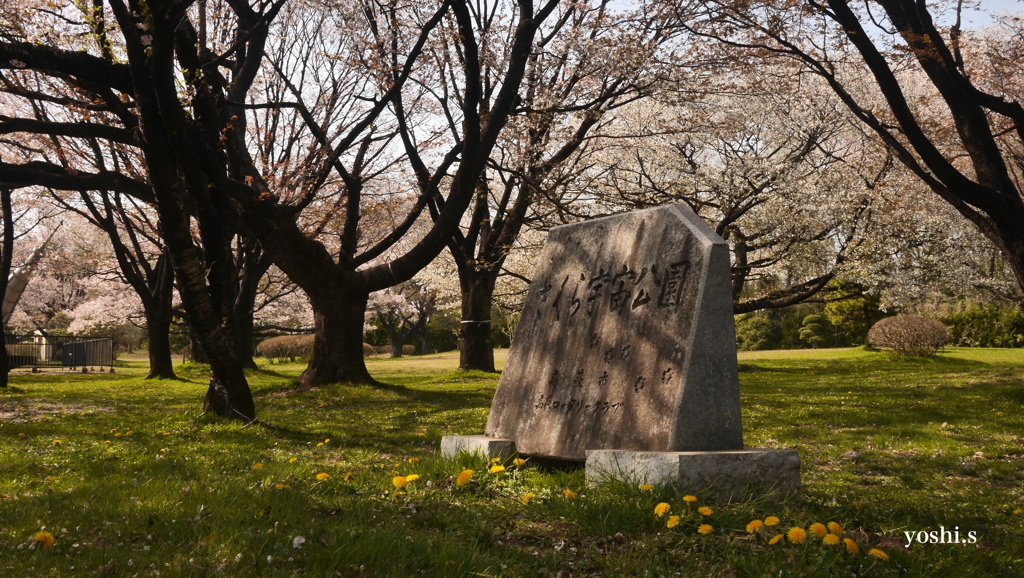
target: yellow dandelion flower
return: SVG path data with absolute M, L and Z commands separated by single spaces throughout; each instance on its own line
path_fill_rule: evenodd
M 887 561 L 889 558 L 888 554 L 880 549 L 873 548 L 868 551 L 868 555 L 880 559 L 878 560 Z
M 496 458 L 492 458 L 491 461 L 493 463 L 499 463 L 503 460 L 499 457 L 494 457 Z
M 411 483 L 419 479 L 421 477 L 417 474 L 410 474 L 406 476 L 405 476 L 407 483 Z
M 521 467 L 525 464 L 527 460 L 521 458 L 517 458 L 512 461 L 513 465 L 517 467 Z
M 820 523 L 813 523 L 809 526 L 809 530 L 816 535 L 823 538 L 828 532 L 826 526 Z
M 653 485 L 649 484 L 643 484 L 638 488 L 642 491 L 652 491 L 654 487 Z
M 681 519 L 680 516 L 673 515 L 668 518 L 666 525 L 669 528 L 674 528 L 679 524 Z
M 344 477 L 343 480 L 345 481 L 349 481 L 351 480 L 353 476 L 353 472 L 347 472 Z
M 779 524 L 781 520 L 775 516 L 769 516 L 765 518 L 764 523 L 767 526 L 774 526 Z
M 331 476 L 327 473 L 325 472 L 321 472 L 317 474 L 316 475 L 316 479 L 322 481 L 327 479 Z
M 497 464 L 492 466 L 489 470 L 489 472 L 493 474 L 497 474 L 502 472 L 505 471 L 505 467 Z
M 840 538 L 837 534 L 827 533 L 822 539 L 824 544 L 832 546 L 837 545 L 841 542 Z
M 1021 515 L 1024 510 L 1020 509 L 1015 509 L 1013 512 L 1014 515 Z
M 129 436 L 133 434 L 134 432 L 131 430 L 127 430 L 124 435 L 127 436 Z
M 58 439 L 54 439 L 53 442 L 53 444 L 58 445 L 62 443 L 62 440 Z
M 764 524 L 760 519 L 756 519 L 749 522 L 746 526 L 746 531 L 750 534 L 760 532 L 764 528 Z
M 411 464 L 420 462 L 421 461 L 419 457 L 411 457 L 409 458 L 408 458 L 407 462 Z
M 697 512 L 704 516 L 708 516 L 712 515 L 713 511 L 711 507 L 705 506 L 701 506 L 703 507 L 698 508 Z
M 829 531 L 835 534 L 841 534 L 845 531 L 842 526 L 836 522 L 831 521 L 826 525 Z
M 853 540 L 849 538 L 845 538 L 843 541 L 846 550 L 850 555 L 854 555 L 858 554 L 860 550 L 858 544 Z
M 254 470 L 257 470 L 262 468 L 263 467 L 263 463 L 257 463 L 252 466 L 253 471 Z
M 298 459 L 297 457 L 293 457 L 288 460 L 288 463 L 295 463 L 299 460 Z
M 400 489 L 405 487 L 408 482 L 407 477 L 399 475 L 392 478 L 392 483 L 395 487 Z
M 54 545 L 55 540 L 54 536 L 50 533 L 46 531 L 39 531 L 33 535 L 33 541 L 40 545 L 40 547 L 46 548 L 51 547 Z
M 807 538 L 807 532 L 803 528 L 799 527 L 791 527 L 787 533 L 787 537 L 790 542 L 796 544 L 801 544 L 806 542 Z
M 464 469 L 458 476 L 456 480 L 457 485 L 464 486 L 469 484 L 472 478 L 473 474 L 473 470 L 469 469 Z
M 324 444 L 322 442 L 318 442 L 317 447 L 322 447 Z
M 690 503 L 695 502 L 699 499 L 695 496 L 693 495 L 685 495 L 683 498 L 684 501 Z
M 570 489 L 566 488 L 563 492 L 564 497 L 568 499 L 572 499 L 577 497 L 577 493 Z
M 712 533 L 714 529 L 711 525 L 707 524 L 701 524 L 698 529 L 697 532 L 703 535 L 707 535 Z
M 782 541 L 782 540 L 784 536 L 783 534 L 777 534 L 768 541 L 769 545 L 775 545 Z
M 669 511 L 671 506 L 667 503 L 662 502 L 656 505 L 654 509 L 655 516 L 661 517 L 665 515 Z
M 323 442 L 324 444 L 328 444 L 332 441 L 331 440 L 330 438 L 326 438 Z
M 531 501 L 534 498 L 535 494 L 531 492 L 527 492 L 522 498 L 522 502 L 524 505 L 528 505 Z
M 282 490 L 286 489 L 290 487 L 288 484 L 279 483 L 274 485 L 277 490 Z
M 123 434 L 120 432 L 118 432 L 114 434 L 114 437 L 122 437 Z
M 27 437 L 25 433 L 19 433 L 18 436 L 20 438 L 22 438 Z

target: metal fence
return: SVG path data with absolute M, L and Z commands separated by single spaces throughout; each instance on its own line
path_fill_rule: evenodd
M 82 337 L 76 336 L 6 335 L 6 348 L 9 358 L 9 365 L 12 369 L 17 367 L 79 369 L 112 367 L 113 359 L 113 338 Z

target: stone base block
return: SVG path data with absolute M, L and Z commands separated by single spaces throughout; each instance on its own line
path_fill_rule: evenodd
M 717 501 L 729 501 L 744 498 L 766 497 L 774 502 L 796 495 L 800 486 L 800 459 L 796 450 L 759 449 L 751 448 L 731 451 L 699 452 L 657 452 L 614 450 L 587 450 L 586 477 L 588 485 L 592 486 L 611 480 L 620 480 L 628 483 L 677 486 L 681 491 Z
M 492 438 L 484 435 L 463 435 L 461 436 L 443 436 L 441 444 L 441 452 L 443 457 L 453 457 L 463 452 L 480 455 L 489 460 L 495 458 L 507 458 L 517 454 L 514 440 Z

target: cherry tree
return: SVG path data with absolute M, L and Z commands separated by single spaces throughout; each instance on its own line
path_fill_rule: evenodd
M 1016 85 L 1017 70 L 1005 57 L 1021 51 L 1020 21 L 1006 20 L 1010 32 L 994 42 L 963 28 L 961 18 L 964 2 L 805 0 L 798 1 L 705 1 L 705 18 L 678 22 L 695 35 L 723 42 L 738 60 L 759 65 L 767 59 L 788 59 L 800 65 L 804 71 L 820 77 L 866 129 L 875 135 L 919 181 L 976 227 L 1001 252 L 1019 287 L 1024 287 L 1024 202 L 1022 198 L 1020 150 L 1024 139 L 1024 111 Z
M 427 285 L 414 280 L 401 285 L 371 294 L 368 307 L 368 316 L 371 322 L 387 333 L 391 346 L 391 357 L 402 357 L 403 347 L 410 338 L 418 335 L 425 344 L 424 334 L 431 319 L 439 311 L 439 298 L 438 291 L 432 289 Z
M 123 303 L 139 306 L 137 323 L 145 327 L 147 333 L 149 364 L 147 379 L 172 379 L 176 377 L 173 367 L 169 334 L 172 320 L 173 274 L 167 250 L 159 236 L 153 211 L 133 198 L 116 192 L 102 189 L 94 192 L 82 191 L 77 193 L 50 192 L 55 204 L 66 212 L 76 215 L 105 234 L 117 265 L 117 279 L 104 281 L 109 286 L 124 283 L 134 291 L 134 296 L 124 298 Z M 83 331 L 88 327 L 103 326 L 112 327 L 117 321 L 105 317 L 105 307 L 117 303 L 111 296 L 118 291 L 110 290 L 93 297 L 84 309 L 71 313 L 75 320 L 72 331 Z M 126 322 L 131 318 L 128 307 L 123 307 Z M 124 155 L 120 155 L 121 163 L 130 161 Z
M 649 4 L 618 12 L 611 1 L 565 3 L 542 31 L 530 56 L 515 114 L 476 185 L 476 192 L 468 218 L 447 246 L 456 265 L 461 295 L 460 368 L 494 371 L 493 347 L 489 338 L 496 283 L 505 270 L 504 263 L 524 226 L 537 218 L 533 207 L 574 174 L 572 168 L 584 156 L 590 142 L 607 129 L 614 110 L 646 95 L 657 76 L 659 50 L 672 36 Z M 510 55 L 498 40 L 508 32 L 496 24 L 488 33 L 489 64 L 482 72 L 493 92 L 501 85 L 493 79 Z M 497 20 L 494 12 L 480 16 Z M 451 58 L 442 52 L 434 59 Z M 409 149 L 410 158 L 418 153 Z M 457 120 L 448 115 L 449 124 Z
M 939 309 L 957 301 L 989 301 L 1019 303 L 1024 299 L 1020 288 L 1000 251 L 955 210 L 934 195 L 909 171 L 894 171 L 880 192 L 881 197 L 873 208 L 875 214 L 857 258 L 850 263 L 847 276 L 881 297 L 882 308 L 913 312 Z
M 256 301 L 253 308 L 255 334 L 274 334 L 282 332 L 295 333 L 313 333 L 313 315 L 308 298 L 300 288 L 289 280 L 280 270 L 272 266 L 262 278 L 256 290 Z
M 299 380 L 308 387 L 336 381 L 373 382 L 365 368 L 362 349 L 363 320 L 369 293 L 408 281 L 444 248 L 470 202 L 487 160 L 511 117 L 537 31 L 558 5 L 550 1 L 536 9 L 530 1 L 512 3 L 496 2 L 504 18 L 496 19 L 489 4 L 449 2 L 428 10 L 416 4 L 403 11 L 394 6 L 362 7 L 355 16 L 342 10 L 312 22 L 305 20 L 304 46 L 351 38 L 356 44 L 336 47 L 348 51 L 368 72 L 356 79 L 340 73 L 288 75 L 306 83 L 291 82 L 286 93 L 319 147 L 314 178 L 304 178 L 298 187 L 275 187 L 259 173 L 248 176 L 279 194 L 240 200 L 251 217 L 246 223 L 262 240 L 274 263 L 305 291 L 313 307 L 316 340 L 311 361 Z M 500 41 L 509 56 L 494 69 L 490 58 L 491 42 Z M 426 49 L 438 45 L 452 48 L 452 58 L 428 59 Z M 491 26 L 503 26 L 508 35 L 492 41 L 486 33 Z M 366 38 L 336 33 L 356 26 L 367 32 Z M 376 231 L 366 226 L 389 216 L 391 224 Z M 416 227 L 427 208 L 434 218 L 428 226 Z M 405 158 L 389 157 L 396 139 Z M 326 91 L 310 88 L 322 81 L 335 88 Z M 398 242 L 415 233 L 415 240 L 399 249 Z M 311 60 L 305 58 L 285 61 L 295 67 Z M 331 58 L 329 63 L 336 66 L 344 60 Z M 450 121 L 439 128 L 438 117 Z M 324 95 L 309 101 L 309 94 Z M 302 212 L 313 216 L 296 219 Z
M 116 279 L 116 266 L 113 262 L 109 245 L 105 237 L 95 234 L 94 230 L 80 220 L 69 216 L 64 216 L 57 227 L 55 222 L 46 228 L 40 228 L 31 244 L 40 247 L 46 239 L 45 255 L 38 265 L 23 293 L 19 305 L 11 319 L 11 324 L 24 332 L 38 331 L 44 334 L 54 331 L 66 332 L 73 320 L 71 311 L 83 304 L 106 282 L 120 284 Z
M 885 153 L 864 139 L 841 103 L 819 84 L 790 76 L 793 67 L 732 68 L 712 57 L 709 62 L 691 62 L 689 69 L 681 65 L 659 83 L 655 95 L 616 112 L 618 133 L 611 133 L 595 142 L 584 173 L 549 200 L 554 209 L 551 216 L 561 222 L 674 203 L 685 203 L 729 243 L 732 255 L 732 296 L 736 313 L 783 307 L 814 298 L 842 273 L 861 244 L 881 187 L 893 168 Z M 778 79 L 768 88 L 761 81 L 766 75 Z
M 259 49 L 266 37 L 266 24 L 281 5 L 202 6 L 222 16 L 223 30 L 238 32 L 235 38 L 218 37 L 222 42 L 200 46 L 192 20 L 200 10 L 189 11 L 192 3 L 113 1 L 86 6 L 73 3 L 26 3 L 23 14 L 5 14 L 0 37 L 0 81 L 7 103 L 3 132 L 50 143 L 46 148 L 11 140 L 0 164 L 0 179 L 18 187 L 41 186 L 59 190 L 103 190 L 119 192 L 153 205 L 185 308 L 211 359 L 211 379 L 205 406 L 222 415 L 251 420 L 256 415 L 249 388 L 233 348 L 225 321 L 229 319 L 235 268 L 230 242 L 238 228 L 237 210 L 224 195 L 230 176 L 221 141 L 229 113 L 208 86 L 228 83 L 219 67 L 231 78 L 233 90 L 245 93 L 263 52 Z M 119 146 L 135 149 L 127 158 L 140 159 L 139 172 L 115 153 Z M 214 54 L 225 49 L 231 57 L 227 62 Z M 193 242 L 193 224 L 201 244 Z
M 34 237 L 41 231 L 45 231 L 50 225 L 52 215 L 45 203 L 39 203 L 39 196 L 31 192 L 19 192 L 0 180 L 0 261 L 0 295 L 3 295 L 5 312 L 2 327 L 0 331 L 6 344 L 8 323 L 21 312 L 18 306 L 21 302 L 26 286 L 22 286 L 20 293 L 15 294 L 18 290 L 9 285 L 15 265 L 21 267 L 30 261 L 33 256 L 41 258 L 45 253 L 36 254 L 36 251 L 45 251 L 45 247 Z M 6 347 L 2 347 L 0 353 L 0 387 L 7 387 L 10 362 Z M 52 231 L 41 238 L 46 240 L 52 235 Z M 16 309 L 8 310 L 8 306 L 13 303 Z M 32 282 L 32 277 L 23 280 Z
M 4 125 L 8 131 L 45 137 L 78 154 L 42 160 L 32 146 L 16 149 L 20 157 L 0 162 L 0 180 L 64 190 L 112 190 L 153 204 L 189 321 L 210 360 L 212 373 L 205 406 L 221 415 L 253 420 L 256 413 L 231 332 L 239 263 L 233 251 L 238 234 L 259 240 L 269 258 L 307 293 L 314 312 L 316 333 L 313 356 L 300 381 L 307 387 L 337 381 L 372 382 L 361 357 L 362 318 L 369 292 L 407 281 L 439 253 L 461 220 L 489 156 L 512 113 L 536 33 L 558 4 L 551 0 L 538 7 L 528 0 L 507 4 L 509 59 L 494 94 L 485 90 L 480 30 L 492 23 L 479 17 L 478 4 L 455 0 L 438 3 L 353 3 L 321 5 L 275 1 L 182 3 L 109 0 L 89 7 L 58 3 L 40 10 L 32 26 L 17 18 L 7 19 L 0 49 L 5 94 L 21 103 Z M 360 222 L 379 206 L 381 194 L 407 199 L 397 226 L 372 240 Z M 266 133 L 299 145 L 262 149 L 251 142 L 254 129 L 283 126 L 263 112 L 286 109 L 297 114 L 299 131 Z M 372 263 L 408 234 L 427 206 L 437 211 L 432 226 L 409 250 L 385 262 Z M 453 82 L 451 112 L 463 120 L 437 140 L 430 120 L 449 103 L 430 88 Z M 426 63 L 419 58 L 429 42 L 450 42 L 462 47 L 456 59 Z M 107 152 L 113 144 L 135 148 L 141 172 L 132 172 Z M 391 155 L 395 135 L 401 135 L 402 149 L 421 152 L 416 159 Z M 339 236 L 330 235 L 337 220 L 341 216 Z M 36 26 L 51 17 L 53 26 Z

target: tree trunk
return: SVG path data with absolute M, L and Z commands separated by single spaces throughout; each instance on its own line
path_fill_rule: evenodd
M 0 388 L 7 388 L 9 379 L 9 357 L 6 346 L 6 334 L 4 331 L 0 331 L 0 336 L 3 340 L 3 344 L 0 347 Z
M 1002 252 L 1017 281 L 1018 286 L 1024 289 L 1024 232 L 1021 231 L 1020 224 L 1024 218 L 1024 203 L 1018 199 L 1007 201 L 1005 209 L 993 217 L 994 225 L 994 232 L 990 233 L 983 229 L 982 231 Z
M 248 368 L 256 368 L 257 366 L 253 357 L 253 333 L 254 321 L 251 307 L 247 312 L 237 312 L 233 320 L 233 326 L 236 354 L 242 366 Z
M 0 221 L 3 227 L 0 249 L 0 300 L 5 299 L 11 272 L 15 235 L 13 225 L 12 199 L 11 201 L 12 190 L 4 187 L 0 192 Z M 0 365 L 0 387 L 7 388 L 10 368 L 10 361 L 6 345 L 7 341 L 5 326 L 7 320 L 0 317 Z
M 271 260 L 263 251 L 259 243 L 250 239 L 240 240 L 239 260 L 241 264 L 238 276 L 238 290 L 233 307 L 233 326 L 236 354 L 243 367 L 250 368 L 257 368 L 253 357 L 254 351 L 253 335 L 254 331 L 254 311 L 261 280 L 271 265 Z
M 459 331 L 460 349 L 460 370 L 479 370 L 487 372 L 495 372 L 493 347 L 490 338 L 492 301 L 496 275 L 488 271 L 480 271 L 460 267 L 461 308 L 462 318 Z
M 170 260 L 170 255 L 165 251 L 158 260 L 151 277 L 146 284 L 148 291 L 138 293 L 146 296 L 142 299 L 147 321 L 147 333 L 149 344 L 150 371 L 146 379 L 177 379 L 173 366 L 170 341 L 170 331 L 173 315 L 172 311 L 174 286 L 173 281 L 174 272 Z M 127 268 L 122 264 L 122 270 Z
M 315 334 L 313 352 L 307 367 L 300 376 L 300 387 L 309 388 L 335 383 L 372 384 L 377 383 L 370 375 L 366 367 L 362 348 L 364 319 L 368 296 L 366 292 L 341 289 L 338 285 L 325 283 L 321 289 L 334 289 L 318 291 L 316 297 L 309 295 L 314 312 Z
M 151 370 L 145 379 L 178 379 L 173 369 L 173 364 L 169 334 L 171 322 L 171 313 L 169 308 L 165 311 L 146 311 L 149 360 Z
M 255 421 L 255 404 L 242 367 L 235 355 L 229 323 L 221 322 L 230 315 L 234 296 L 228 291 L 221 291 L 221 286 L 229 286 L 226 280 L 227 265 L 209 267 L 211 282 L 207 280 L 207 265 L 194 244 L 189 220 L 174 198 L 159 200 L 158 207 L 161 228 L 193 338 L 193 357 L 203 354 L 209 359 L 211 370 L 210 384 L 204 403 L 204 411 L 212 411 L 221 416 L 248 421 Z M 219 247 L 212 245 L 218 240 L 211 240 L 203 250 L 207 258 L 225 251 L 215 252 Z M 149 159 L 151 168 L 158 164 Z M 161 175 L 155 172 L 158 182 Z M 222 236 L 220 242 L 227 243 Z
M 189 330 L 191 354 L 192 360 L 194 363 L 201 364 L 210 364 L 209 358 L 206 354 L 201 344 L 196 331 L 192 328 L 190 322 Z
M 391 358 L 399 358 L 403 356 L 404 334 L 401 330 L 395 332 L 391 333 L 390 337 L 391 349 Z
M 420 332 L 421 348 L 421 354 L 426 355 L 432 353 L 432 343 L 431 345 L 429 330 L 424 327 Z

